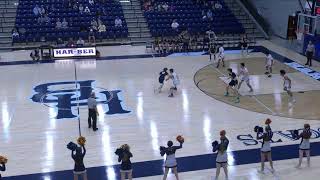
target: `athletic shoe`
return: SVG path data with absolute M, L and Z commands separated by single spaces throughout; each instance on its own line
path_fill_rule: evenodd
M 253 92 L 253 89 L 250 89 L 249 92 Z
M 267 77 L 271 78 L 272 76 L 270 73 Z
M 229 96 L 229 93 L 227 92 L 223 95 L 225 96 Z
M 240 98 L 238 96 L 235 101 L 235 103 L 240 103 Z
M 173 94 L 171 94 L 167 97 L 174 97 Z

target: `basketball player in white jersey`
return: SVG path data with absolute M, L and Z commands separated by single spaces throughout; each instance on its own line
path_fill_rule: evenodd
M 283 77 L 284 81 L 283 85 L 284 89 L 284 91 L 286 91 L 290 98 L 289 101 L 294 102 L 295 102 L 295 99 L 293 98 L 293 94 L 291 90 L 291 84 L 292 86 L 291 79 L 286 75 L 286 71 L 284 70 L 280 70 L 280 75 Z
M 272 56 L 269 51 L 267 51 L 266 64 L 266 71 L 265 73 L 268 77 L 272 77 L 272 67 L 274 63 L 274 60 Z
M 180 81 L 178 75 L 173 71 L 175 70 L 171 69 L 169 70 L 170 74 L 169 75 L 169 79 L 173 80 L 172 81 L 172 85 L 170 89 L 170 93 L 169 97 L 174 97 L 174 94 L 173 94 L 176 90 L 177 92 L 177 87 L 180 83 Z
M 217 66 L 215 67 L 219 68 L 220 62 L 221 61 L 222 62 L 222 66 L 225 67 L 224 57 L 225 59 L 224 49 L 222 44 L 221 43 L 218 49 L 218 59 Z
M 238 90 L 239 90 L 243 82 L 246 82 L 247 86 L 251 89 L 250 90 L 249 92 L 253 92 L 253 89 L 251 85 L 250 84 L 249 74 L 248 70 L 245 66 L 245 63 L 241 63 L 240 66 L 240 71 L 238 75 L 240 78 L 241 76 L 241 80 L 238 86 Z

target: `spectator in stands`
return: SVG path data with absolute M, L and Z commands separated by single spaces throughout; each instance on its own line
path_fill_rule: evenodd
M 19 38 L 20 34 L 17 28 L 14 28 L 12 31 L 12 39 L 14 39 Z
M 207 15 L 205 11 L 206 10 L 202 10 L 201 15 L 202 13 L 202 19 L 207 19 Z
M 99 24 L 98 31 L 101 32 L 105 32 L 106 31 L 106 27 L 101 21 Z
M 56 25 L 56 29 L 61 29 L 62 28 L 62 24 L 59 18 L 57 18 Z
M 40 53 L 39 49 L 37 49 L 33 50 L 30 54 L 30 58 L 31 56 L 32 60 L 38 62 L 40 59 L 40 55 L 39 51 Z
M 220 10 L 218 9 L 222 9 L 222 6 L 219 1 L 216 1 L 215 6 L 214 4 L 215 8 L 215 9 Z
M 64 41 L 60 38 L 58 38 L 56 43 L 57 45 L 57 47 L 64 47 L 65 45 L 64 46 Z
M 169 7 L 169 6 L 165 1 L 162 5 L 162 9 L 165 11 L 168 11 Z
M 79 46 L 84 46 L 85 44 L 84 40 L 80 37 L 77 41 L 76 45 Z
M 73 8 L 73 10 L 78 10 L 79 8 L 77 4 L 78 3 L 74 3 Z
M 62 24 L 62 28 L 64 29 L 68 28 L 68 23 L 64 17 L 63 20 L 61 24 Z
M 51 21 L 51 20 L 48 15 L 49 14 L 45 14 L 43 18 L 44 23 L 50 23 Z
M 84 10 L 85 13 L 89 14 L 91 12 L 88 6 L 86 6 Z
M 44 17 L 43 16 L 39 16 L 37 20 L 38 23 L 40 24 L 44 22 L 44 18 L 43 20 Z
M 98 30 L 98 24 L 96 20 L 94 19 L 92 19 L 91 24 L 91 28 L 96 31 Z
M 95 44 L 96 41 L 95 38 L 96 40 L 94 32 L 92 28 L 90 28 L 89 35 L 88 39 L 90 44 Z
M 84 11 L 84 8 L 82 4 L 80 4 L 79 7 L 79 12 L 81 15 Z
M 43 14 L 45 15 L 39 17 L 38 19 L 38 23 L 50 23 L 50 19 L 47 14 Z
M 40 15 L 44 15 L 46 12 L 46 11 L 43 5 L 41 5 L 41 7 L 39 9 L 39 13 Z
M 179 24 L 176 19 L 174 19 L 171 25 L 172 29 L 176 31 L 178 31 L 179 28 Z
M 89 0 L 89 3 L 92 7 L 94 4 L 94 0 Z
M 213 14 L 210 8 L 207 12 L 207 15 L 206 15 L 208 19 L 212 20 L 213 18 Z
M 118 17 L 116 17 L 115 22 L 115 27 L 122 27 L 122 20 Z
M 33 8 L 33 12 L 35 16 L 39 16 L 40 14 L 40 7 L 37 5 Z
M 75 44 L 72 38 L 69 38 L 68 43 L 67 41 L 66 47 L 75 47 Z

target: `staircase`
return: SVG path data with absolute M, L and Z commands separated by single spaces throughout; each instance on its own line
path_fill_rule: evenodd
M 0 0 L 0 47 L 8 47 L 12 46 L 12 39 L 11 32 L 15 25 L 15 21 L 17 9 L 17 6 L 19 1 L 17 0 Z
M 148 25 L 141 9 L 141 5 L 139 0 L 120 0 L 128 28 L 129 36 L 130 41 L 134 44 L 143 44 L 154 41 L 153 40 L 153 39 L 148 28 Z
M 233 13 L 245 29 L 246 33 L 249 38 L 260 39 L 265 39 L 265 37 L 261 31 L 258 28 L 256 24 L 242 8 L 243 7 L 239 6 L 238 2 L 235 1 L 237 0 L 224 0 L 224 1 L 228 7 Z

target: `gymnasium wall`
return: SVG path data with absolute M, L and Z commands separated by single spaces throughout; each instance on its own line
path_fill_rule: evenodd
M 260 15 L 262 15 L 271 27 L 270 30 L 271 28 L 272 33 L 283 38 L 286 38 L 287 34 L 287 30 L 288 16 L 295 13 L 298 10 L 300 10 L 300 8 L 298 0 L 247 0 L 252 2 L 252 3 L 257 9 Z

